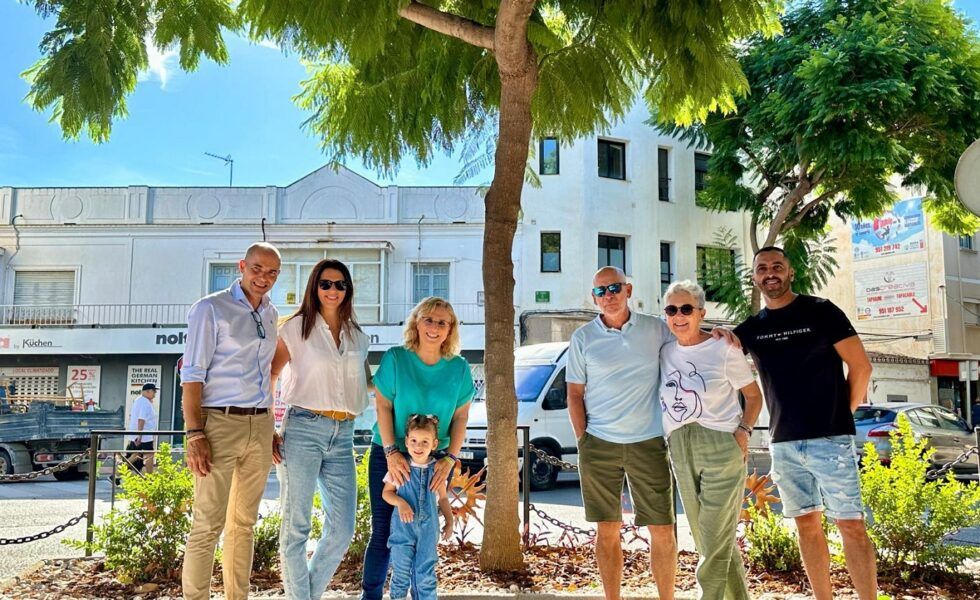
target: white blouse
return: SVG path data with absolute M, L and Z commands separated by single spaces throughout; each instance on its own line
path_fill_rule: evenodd
M 291 318 L 280 327 L 279 335 L 289 351 L 290 359 L 283 371 L 281 392 L 283 401 L 288 404 L 314 410 L 343 411 L 358 415 L 367 407 L 368 397 L 365 367 L 369 349 L 369 337 L 360 330 L 344 328 L 340 335 L 340 348 L 335 344 L 329 326 L 319 314 L 307 340 L 302 339 L 302 316 Z

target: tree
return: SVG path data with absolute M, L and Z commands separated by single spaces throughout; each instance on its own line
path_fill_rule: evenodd
M 306 124 L 333 161 L 355 156 L 382 173 L 391 173 L 408 156 L 425 165 L 436 150 L 449 151 L 495 122 L 497 137 L 493 180 L 485 197 L 483 273 L 486 298 L 489 476 L 482 568 L 514 568 L 522 563 L 518 523 L 515 443 L 516 409 L 513 369 L 514 330 L 512 242 L 521 205 L 524 167 L 533 130 L 568 140 L 600 130 L 625 114 L 639 93 L 668 120 L 689 124 L 715 110 L 731 110 L 747 86 L 731 44 L 757 31 L 775 33 L 781 0 L 699 0 L 691 3 L 662 0 L 439 0 L 240 0 L 32 0 L 41 13 L 58 16 L 55 28 L 42 39 L 43 59 L 28 72 L 32 87 L 27 100 L 40 111 L 51 107 L 66 136 L 77 137 L 86 131 L 96 142 L 108 139 L 113 119 L 126 115 L 125 96 L 133 90 L 138 72 L 147 66 L 144 38 L 163 50 L 179 46 L 181 67 L 192 70 L 202 55 L 222 63 L 228 59 L 221 31 L 245 28 L 254 38 L 271 38 L 310 62 L 310 75 L 296 101 L 312 113 Z
M 712 113 L 702 125 L 688 128 L 666 125 L 665 130 L 680 134 L 691 143 L 712 149 L 706 188 L 698 202 L 718 210 L 746 210 L 752 215 L 751 250 L 781 242 L 814 246 L 814 240 L 824 233 L 830 214 L 858 218 L 878 215 L 896 200 L 895 182 L 927 190 L 926 208 L 936 226 L 951 233 L 974 233 L 980 222 L 964 210 L 956 199 L 952 176 L 959 156 L 980 134 L 980 41 L 968 22 L 944 0 L 810 0 L 798 4 L 781 18 L 783 34 L 774 38 L 751 36 L 738 59 L 749 81 L 751 93 L 738 99 L 735 114 Z M 806 264 L 796 262 L 797 271 L 805 271 Z M 758 310 L 758 292 L 752 305 Z

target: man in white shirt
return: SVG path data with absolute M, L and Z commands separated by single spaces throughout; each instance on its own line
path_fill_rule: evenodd
M 153 402 L 159 388 L 153 383 L 145 383 L 142 388 L 141 393 L 134 402 L 130 412 L 129 431 L 154 431 L 158 429 L 158 417 Z M 126 456 L 127 463 L 135 470 L 139 472 L 153 472 L 153 454 L 135 452 Z M 154 450 L 154 435 L 141 433 L 129 437 L 128 450 L 139 450 L 150 451 Z
M 181 373 L 183 391 L 182 402 L 186 433 L 187 464 L 195 476 L 193 521 L 186 546 L 181 589 L 186 600 L 208 600 L 216 544 L 224 530 L 223 561 L 224 595 L 229 600 L 247 599 L 253 551 L 253 528 L 273 460 L 274 418 L 272 410 L 271 365 L 277 344 L 278 311 L 267 297 L 280 272 L 281 259 L 278 250 L 268 243 L 253 243 L 238 264 L 242 276 L 227 289 L 204 297 L 192 306 L 188 314 L 188 332 Z

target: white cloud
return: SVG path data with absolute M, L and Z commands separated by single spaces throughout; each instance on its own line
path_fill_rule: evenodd
M 140 73 L 138 77 L 139 82 L 146 81 L 156 78 L 160 83 L 161 89 L 165 89 L 170 76 L 170 70 L 176 66 L 176 61 L 178 53 L 176 49 L 171 49 L 161 52 L 154 44 L 151 37 L 148 36 L 145 41 L 147 50 L 148 60 L 148 69 Z
M 280 46 L 272 40 L 266 38 L 258 42 L 258 45 L 267 48 L 279 51 L 281 50 Z

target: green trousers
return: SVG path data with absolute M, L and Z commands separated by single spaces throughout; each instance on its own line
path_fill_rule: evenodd
M 690 423 L 672 432 L 668 439 L 669 453 L 685 513 L 688 518 L 699 558 L 696 576 L 702 600 L 747 600 L 749 596 L 742 559 L 736 543 L 736 530 L 744 489 L 746 466 L 740 449 L 732 434 L 706 428 L 696 423 Z

